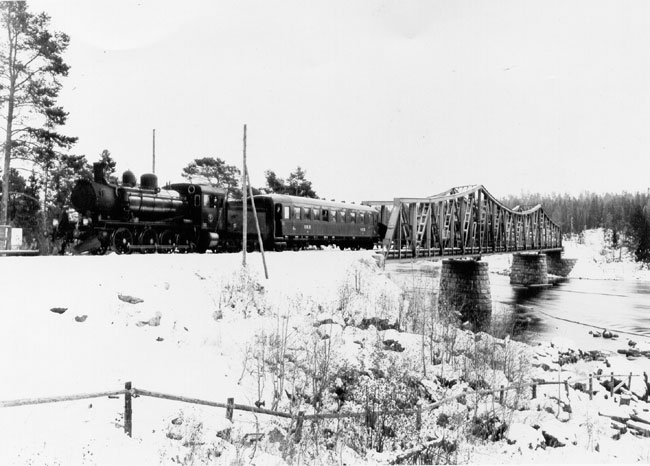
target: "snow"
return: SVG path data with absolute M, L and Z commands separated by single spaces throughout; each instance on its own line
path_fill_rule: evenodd
M 577 234 L 572 239 L 563 241 L 564 251 L 564 257 L 578 259 L 569 277 L 580 279 L 620 280 L 628 279 L 650 280 L 650 270 L 644 269 L 633 260 L 633 254 L 625 247 L 615 250 L 605 241 L 606 231 L 601 228 L 583 231 L 582 240 Z
M 29 257 L 2 257 L 3 309 L 0 331 L 1 372 L 0 401 L 119 390 L 130 380 L 135 388 L 219 402 L 233 396 L 236 403 L 250 405 L 260 401 L 270 408 L 277 379 L 267 368 L 290 355 L 297 358 L 296 367 L 322 356 L 339 370 L 331 385 L 343 389 L 350 375 L 379 391 L 387 389 L 380 378 L 372 376 L 370 368 L 398 380 L 419 379 L 422 391 L 438 400 L 469 390 L 468 381 L 481 379 L 492 386 L 507 385 L 514 371 L 520 370 L 523 377 L 558 378 L 558 373 L 576 380 L 596 371 L 604 362 L 581 362 L 560 368 L 557 364 L 559 351 L 575 346 L 571 340 L 535 347 L 449 328 L 440 322 L 431 322 L 441 360 L 426 365 L 427 376 L 422 376 L 422 335 L 377 328 L 378 321 L 363 330 L 358 323 L 374 317 L 390 324 L 408 314 L 410 305 L 397 285 L 376 266 L 372 252 L 325 250 L 266 254 L 270 278 L 265 280 L 260 254 L 249 254 L 247 269 L 242 271 L 240 254 Z M 408 446 L 392 445 L 397 451 L 366 452 L 339 441 L 333 449 L 311 445 L 308 440 L 289 451 L 290 421 L 235 410 L 232 423 L 223 409 L 141 396 L 133 399 L 133 438 L 124 435 L 124 396 L 0 408 L 0 464 L 280 464 L 291 463 L 351 464 L 385 462 Z M 521 410 L 496 410 L 512 422 L 505 439 L 494 442 L 471 442 L 443 425 L 441 415 L 460 423 L 474 401 L 454 402 L 423 416 L 423 431 L 459 441 L 456 461 L 485 463 L 634 462 L 650 459 L 650 445 L 629 433 L 613 441 L 611 419 L 598 413 L 623 411 L 600 385 L 594 401 L 571 387 L 569 398 L 560 393 L 561 402 L 570 403 L 573 413 L 558 412 L 558 386 L 539 386 L 537 400 L 506 398 L 506 403 L 520 403 Z M 630 262 L 613 263 L 600 253 L 602 231 L 585 234 L 585 244 L 565 243 L 565 256 L 579 259 L 572 276 L 583 278 L 643 277 L 645 272 Z M 610 354 L 611 370 L 621 373 L 650 371 L 645 358 L 633 361 Z M 296 396 L 309 387 L 310 375 L 293 371 L 293 380 L 286 379 L 283 391 Z M 560 448 L 542 448 L 541 429 L 551 430 L 568 445 Z M 477 365 L 478 357 L 511 360 L 506 370 Z M 511 257 L 507 255 L 490 258 L 490 271 L 507 269 Z M 278 410 L 293 409 L 286 395 L 280 397 Z M 260 432 L 265 437 L 257 444 L 246 435 Z M 333 397 L 327 393 L 325 410 L 334 410 Z M 495 400 L 482 405 L 485 413 L 494 412 Z M 642 392 L 641 379 L 635 378 L 631 391 Z M 448 389 L 441 386 L 441 379 L 458 381 Z M 640 349 L 650 349 L 650 342 L 637 338 Z M 633 400 L 632 411 L 645 404 Z M 351 424 L 346 435 L 356 435 Z M 364 408 L 351 404 L 350 412 Z M 455 345 L 447 355 L 449 341 Z

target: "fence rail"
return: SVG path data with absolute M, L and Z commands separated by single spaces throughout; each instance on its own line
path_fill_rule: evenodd
M 294 439 L 298 442 L 301 437 L 301 431 L 304 420 L 344 419 L 349 418 L 362 418 L 368 416 L 369 410 L 354 412 L 331 412 L 307 414 L 302 411 L 291 413 L 277 411 L 246 405 L 234 403 L 234 398 L 228 398 L 225 403 L 152 391 L 133 387 L 131 382 L 127 382 L 124 389 L 71 395 L 0 401 L 0 408 L 4 408 L 108 397 L 124 396 L 124 431 L 128 436 L 132 436 L 132 409 L 133 397 L 140 396 L 156 398 L 226 409 L 226 418 L 232 421 L 235 410 L 296 420 Z M 633 377 L 643 377 L 649 390 L 648 377 L 646 372 L 642 374 L 591 374 L 587 377 L 579 379 L 567 379 L 554 381 L 540 380 L 532 382 L 475 391 L 465 391 L 440 400 L 413 408 L 397 410 L 372 410 L 376 414 L 391 416 L 396 415 L 416 415 L 416 423 L 418 430 L 421 425 L 422 412 L 434 410 L 445 404 L 465 396 L 499 395 L 499 402 L 503 405 L 506 391 L 532 389 L 531 398 L 535 399 L 537 395 L 537 387 L 545 385 L 564 385 L 568 395 L 569 383 L 574 384 L 588 382 L 590 400 L 593 395 L 593 379 L 610 379 L 610 385 L 609 390 L 611 395 L 622 389 L 625 384 L 624 380 L 620 380 L 615 384 L 618 378 L 627 378 L 627 386 L 630 393 L 631 381 Z

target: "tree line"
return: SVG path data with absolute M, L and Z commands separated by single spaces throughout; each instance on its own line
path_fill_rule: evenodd
M 56 102 L 62 87 L 61 79 L 67 76 L 70 67 L 62 59 L 71 39 L 66 34 L 50 30 L 50 17 L 44 13 L 36 14 L 29 11 L 26 2 L 0 1 L 0 18 L 4 31 L 0 36 L 0 109 L 4 118 L 5 137 L 2 151 L 4 161 L 0 168 L 2 175 L 0 182 L 0 225 L 10 225 L 24 228 L 27 242 L 37 242 L 42 251 L 47 252 L 49 242 L 47 236 L 51 220 L 68 206 L 69 195 L 75 179 L 92 174 L 91 165 L 85 155 L 74 155 L 69 152 L 78 139 L 60 132 L 69 114 Z M 650 263 L 650 193 L 597 194 L 585 192 L 577 196 L 565 194 L 524 194 L 508 196 L 501 201 L 509 207 L 542 204 L 547 213 L 559 224 L 565 233 L 576 234 L 588 229 L 602 227 L 611 230 L 611 239 L 614 247 L 624 244 L 634 250 L 638 260 Z M 195 159 L 181 170 L 185 179 L 208 183 L 225 188 L 232 199 L 241 198 L 241 170 L 218 157 L 203 157 Z M 283 179 L 272 170 L 265 171 L 265 187 L 252 188 L 254 193 L 277 193 L 316 198 L 316 193 L 303 168 L 298 167 Z M 106 164 L 108 176 L 115 171 L 116 164 L 108 150 L 104 150 L 96 159 Z
M 529 207 L 540 204 L 549 216 L 560 225 L 563 234 L 579 234 L 587 229 L 604 228 L 611 232 L 611 242 L 613 247 L 625 246 L 633 250 L 637 261 L 650 263 L 650 189 L 644 193 L 637 192 L 609 193 L 601 194 L 586 192 L 575 195 L 553 193 L 549 194 L 531 193 L 508 196 L 500 200 L 506 205 L 512 207 L 516 206 Z

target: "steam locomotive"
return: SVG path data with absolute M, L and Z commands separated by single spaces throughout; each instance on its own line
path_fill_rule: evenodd
M 198 183 L 175 183 L 159 188 L 156 174 L 141 175 L 139 186 L 134 173 L 125 171 L 120 182 L 106 180 L 103 164 L 94 164 L 93 180 L 80 178 L 73 187 L 70 200 L 74 210 L 63 214 L 55 223 L 53 237 L 62 240 L 61 254 L 70 243 L 75 253 L 103 254 L 111 249 L 119 254 L 161 252 L 207 252 L 237 251 L 242 249 L 243 205 L 242 200 L 228 200 L 224 189 Z M 343 248 L 372 249 L 379 238 L 379 213 L 372 207 L 284 195 L 270 194 L 256 196 L 247 202 L 247 250 L 258 250 L 261 241 L 266 250 L 300 249 L 309 246 L 335 245 Z M 255 215 L 261 232 L 258 236 Z

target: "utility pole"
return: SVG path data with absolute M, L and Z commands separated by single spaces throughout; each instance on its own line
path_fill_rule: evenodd
M 243 156 L 242 179 L 242 219 L 242 266 L 246 268 L 247 231 L 247 179 L 246 146 L 247 142 L 246 137 L 246 125 L 245 123 L 243 133 Z
M 154 128 L 153 131 L 153 156 L 152 169 L 152 173 L 156 174 L 155 173 L 156 169 L 155 148 L 155 134 L 156 130 Z

